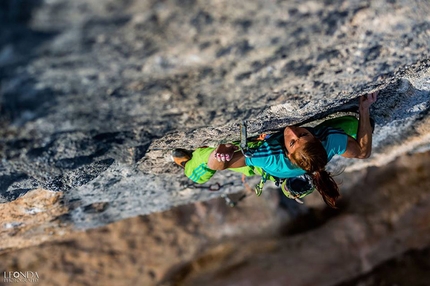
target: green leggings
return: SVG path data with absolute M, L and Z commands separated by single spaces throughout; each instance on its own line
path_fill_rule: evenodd
M 216 171 L 211 169 L 207 167 L 207 163 L 209 159 L 210 154 L 216 149 L 212 147 L 202 147 L 196 149 L 192 154 L 192 158 L 186 163 L 185 168 L 185 175 L 190 179 L 196 183 L 201 184 L 206 183 L 214 175 Z M 263 171 L 261 168 L 252 166 L 245 166 L 238 168 L 232 168 L 228 169 L 245 175 L 246 176 L 262 175 Z M 248 145 L 251 147 L 255 147 L 262 143 L 254 142 L 250 142 Z M 239 144 L 237 143 L 233 143 L 234 145 Z

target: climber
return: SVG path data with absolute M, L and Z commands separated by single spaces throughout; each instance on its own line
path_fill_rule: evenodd
M 248 146 L 253 156 L 245 157 L 239 150 L 238 144 L 221 144 L 216 149 L 208 147 L 199 148 L 191 154 L 179 149 L 175 150 L 172 155 L 176 163 L 184 167 L 186 176 L 197 183 L 203 183 L 209 180 L 217 170 L 229 169 L 249 175 L 262 174 L 261 188 L 267 179 L 274 181 L 282 180 L 282 190 L 286 196 L 295 199 L 303 197 L 316 189 L 322 196 L 324 201 L 331 207 L 335 207 L 335 201 L 340 196 L 338 187 L 331 175 L 325 169 L 326 164 L 337 154 L 347 158 L 368 158 L 371 152 L 372 130 L 369 111 L 370 106 L 376 101 L 378 91 L 360 97 L 359 110 L 359 119 L 355 126 L 356 134 L 339 129 L 332 122 L 324 122 L 313 129 L 288 125 L 281 133 L 276 134 L 265 140 L 258 142 L 253 146 Z M 294 181 L 288 178 L 298 178 L 301 183 L 298 187 L 299 191 L 295 190 Z M 342 120 L 338 120 L 341 126 Z

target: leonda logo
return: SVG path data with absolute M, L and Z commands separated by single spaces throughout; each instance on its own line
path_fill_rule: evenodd
M 3 282 L 6 283 L 34 283 L 38 282 L 39 278 L 39 276 L 37 272 L 29 271 L 21 272 L 23 271 L 5 271 L 3 277 Z

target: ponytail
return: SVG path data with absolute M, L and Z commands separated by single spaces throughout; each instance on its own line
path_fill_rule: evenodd
M 332 208 L 336 208 L 336 200 L 340 195 L 338 186 L 331 175 L 324 168 L 323 170 L 317 171 L 312 174 L 313 183 L 327 205 Z
M 332 208 L 336 208 L 335 204 L 336 200 L 340 195 L 338 186 L 331 175 L 325 169 L 325 167 L 328 162 L 327 152 L 319 140 L 316 139 L 309 142 L 299 150 L 297 150 L 289 156 L 291 162 L 295 164 L 307 172 L 312 177 L 313 183 L 317 190 L 321 195 L 325 203 Z

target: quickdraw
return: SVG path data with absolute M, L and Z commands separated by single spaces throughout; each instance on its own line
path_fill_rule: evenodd
M 215 183 L 208 185 L 210 186 L 205 185 L 201 185 L 193 183 L 192 184 L 188 184 L 184 185 L 185 188 L 190 187 L 200 189 L 206 189 L 210 191 L 218 191 L 224 187 L 226 186 L 230 186 L 234 185 L 234 182 L 224 183 L 226 184 L 221 185 L 221 184 L 217 182 Z
M 184 185 L 185 188 L 190 187 L 200 189 L 206 189 L 210 191 L 218 191 L 222 189 L 223 187 L 228 186 L 232 186 L 236 184 L 233 182 L 226 183 L 222 185 L 217 182 L 207 186 L 208 185 L 189 184 Z M 222 194 L 221 196 L 225 201 L 228 206 L 233 207 L 234 207 L 242 200 L 248 195 L 245 192 L 240 198 L 235 201 L 234 201 L 226 194 Z
M 263 172 L 262 177 L 260 181 L 254 188 L 255 192 L 257 196 L 261 196 L 265 182 L 266 182 L 270 175 L 269 175 L 265 172 Z
M 240 146 L 239 144 L 240 150 L 244 156 L 248 158 L 253 156 L 252 155 L 252 154 L 248 148 L 247 141 L 247 126 L 245 121 L 244 120 L 241 122 L 240 137 Z

